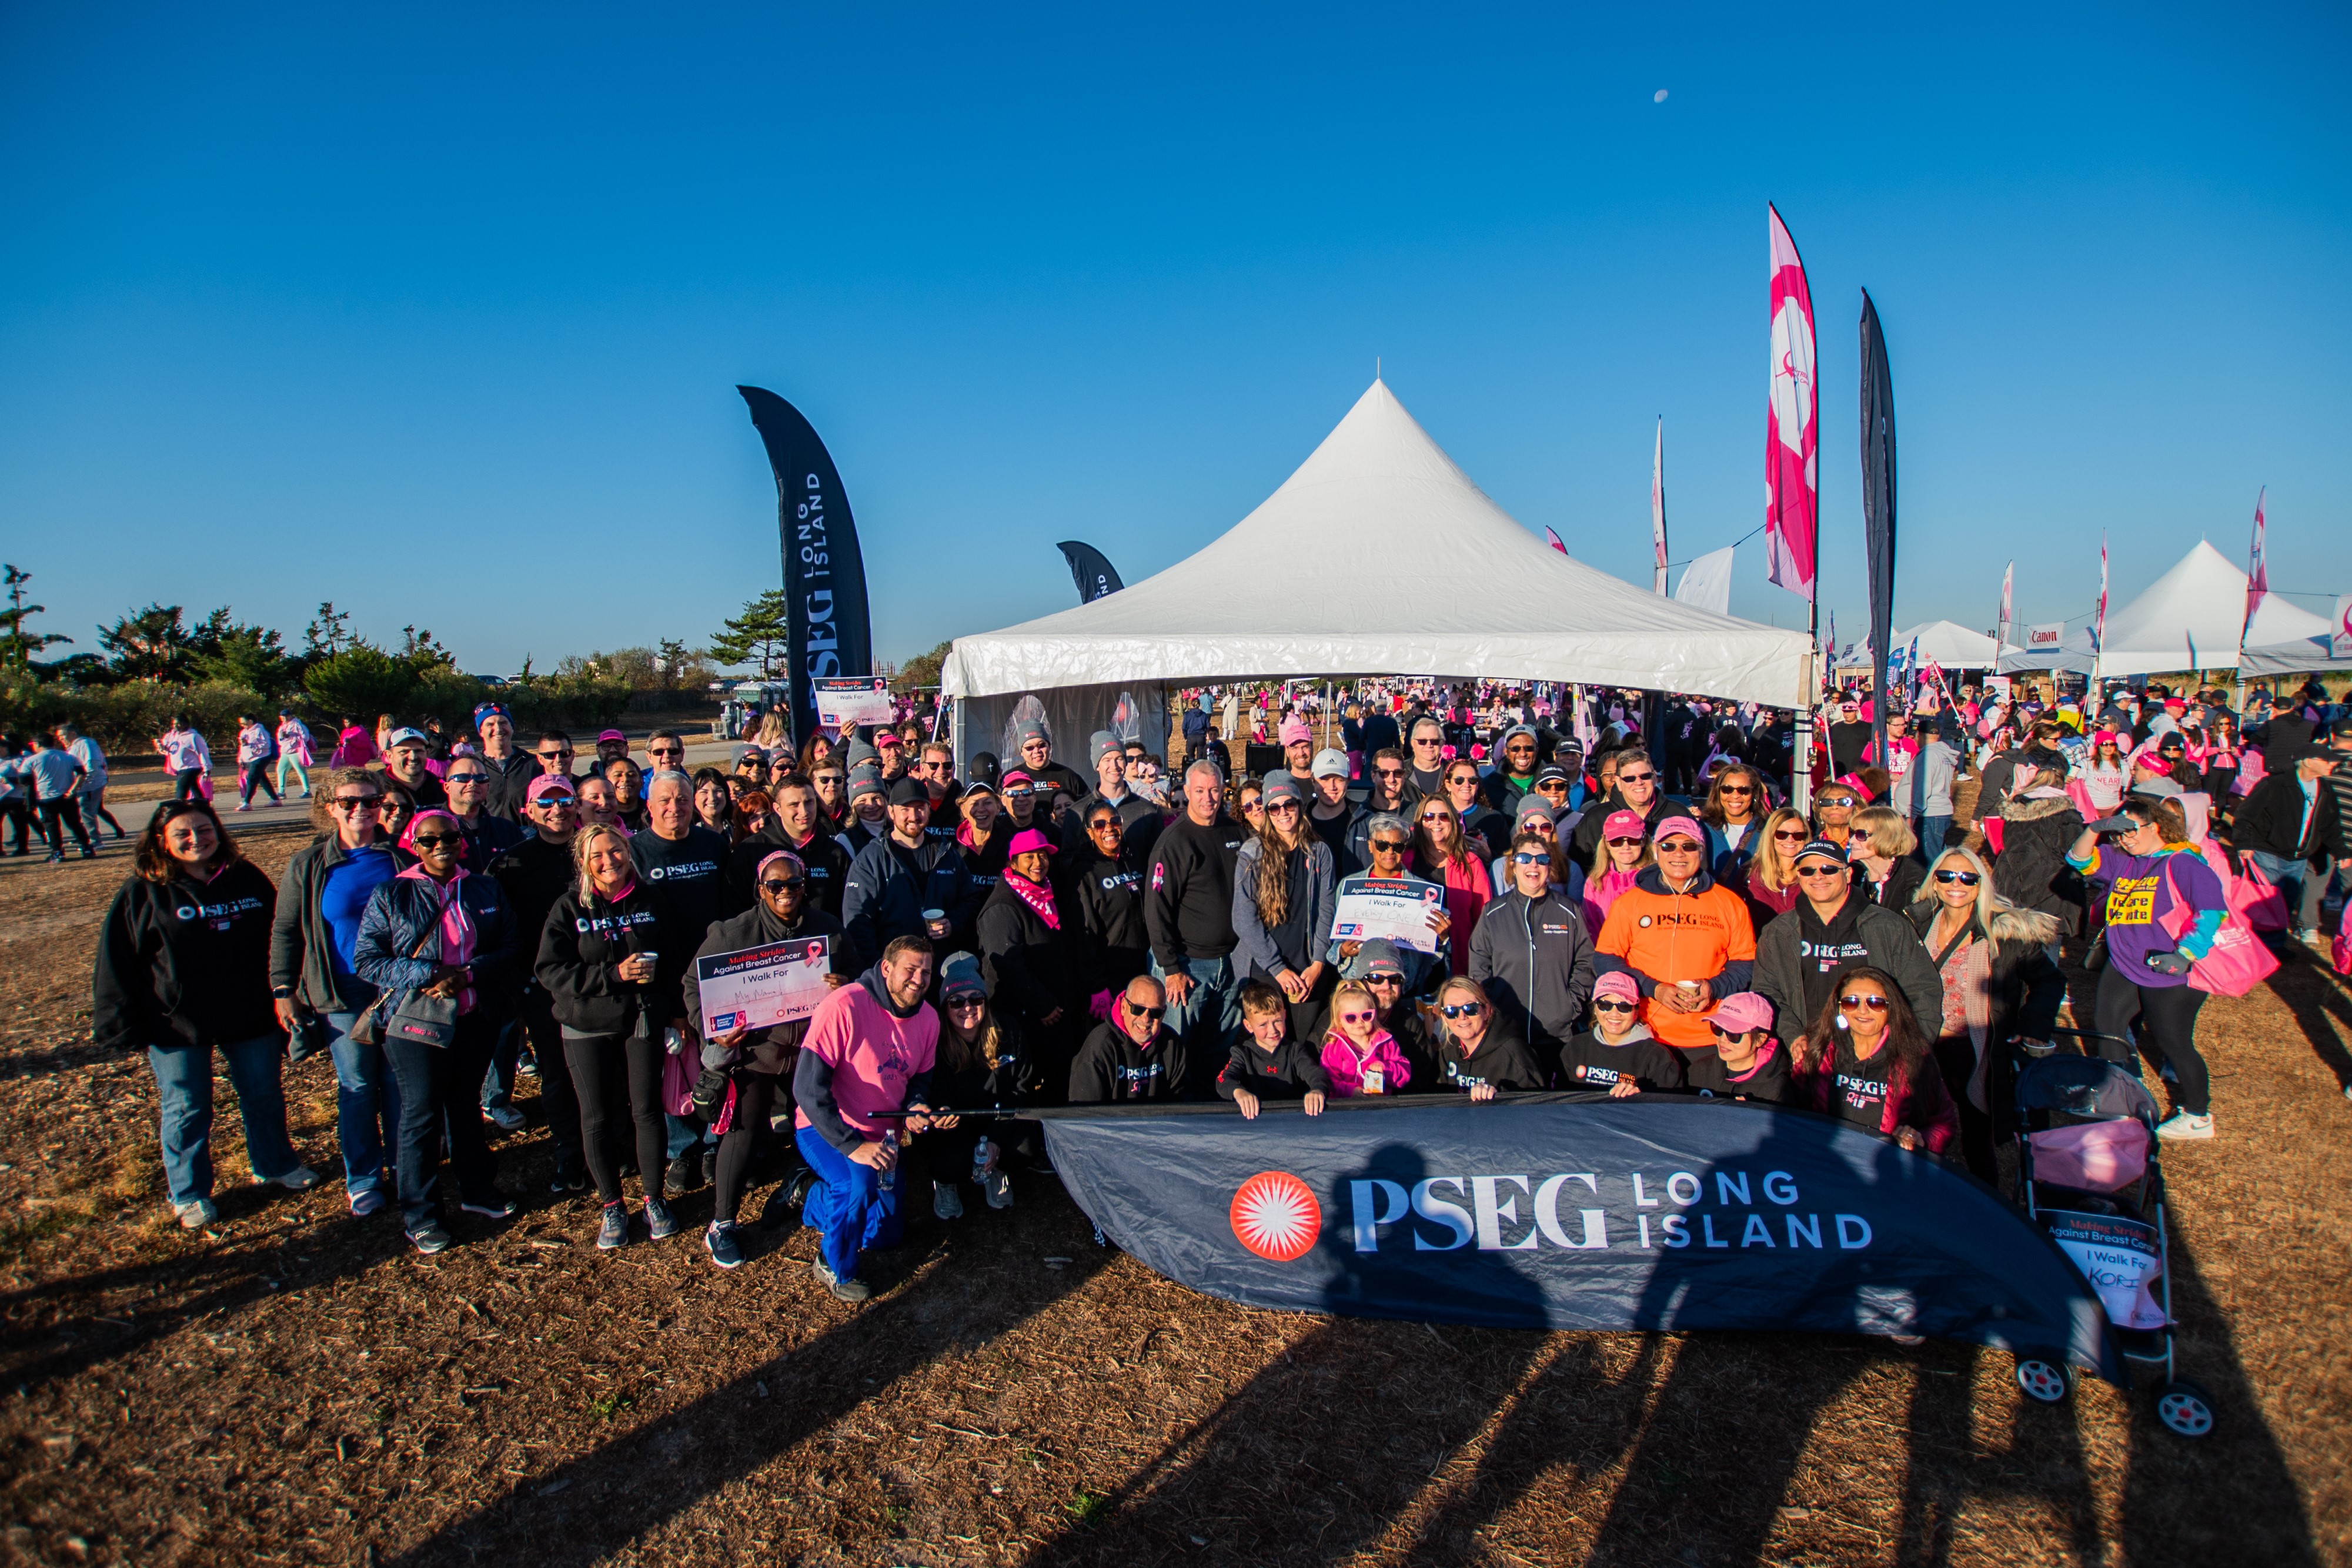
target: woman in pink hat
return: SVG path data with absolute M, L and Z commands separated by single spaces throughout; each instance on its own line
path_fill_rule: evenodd
M 1654 853 L 1643 816 L 1630 810 L 1621 809 L 1611 813 L 1603 824 L 1601 847 L 1589 872 L 1582 895 L 1587 929 L 1598 932 L 1616 897 L 1633 886 L 1642 868 L 1654 862 Z
M 975 933 L 983 973 L 995 1010 L 1015 1021 L 1030 1043 L 1042 1082 L 1050 1091 L 1066 1083 L 1082 1022 L 1087 1021 L 1071 932 L 1058 906 L 1050 876 L 1054 842 L 1042 830 L 1030 827 L 1011 836 L 1003 872 L 980 908 Z

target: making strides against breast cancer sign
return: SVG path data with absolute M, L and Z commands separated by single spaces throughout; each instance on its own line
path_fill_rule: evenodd
M 1323 1116 L 1108 1113 L 1045 1122 L 1052 1158 L 1085 1210 L 1121 1247 L 1180 1284 L 1265 1308 L 1505 1326 L 1624 1330 L 1735 1328 L 1929 1334 L 2061 1358 L 2120 1377 L 2100 1303 L 2060 1248 L 1988 1188 L 1952 1168 L 1809 1113 L 1678 1098 L 1542 1095 L 1488 1104 L 1435 1099 L 1369 1107 L 1341 1101 Z

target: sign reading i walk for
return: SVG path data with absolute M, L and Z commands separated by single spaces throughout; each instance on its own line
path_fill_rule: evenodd
M 2121 1383 L 2125 1377 L 2099 1300 L 2061 1249 L 1992 1191 L 1964 1174 L 1822 1116 L 1726 1101 L 1541 1095 L 1485 1104 L 1435 1099 L 1359 1109 L 1341 1102 L 1321 1116 L 1107 1113 L 1045 1120 L 1050 1155 L 1079 1205 L 1120 1247 L 1171 1280 L 1213 1295 L 1270 1309 L 1510 1327 L 1615 1330 L 1746 1329 L 1934 1335 L 2070 1361 Z

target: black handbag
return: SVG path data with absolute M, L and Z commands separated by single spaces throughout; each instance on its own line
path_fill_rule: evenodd
M 433 997 L 417 988 L 400 993 L 400 1004 L 386 1013 L 384 1005 L 395 993 L 383 992 L 355 1019 L 347 1038 L 362 1045 L 382 1045 L 390 1037 L 445 1049 L 454 1042 L 457 1015 L 457 999 Z M 438 944 L 439 913 L 406 956 L 413 960 L 420 958 L 428 946 Z

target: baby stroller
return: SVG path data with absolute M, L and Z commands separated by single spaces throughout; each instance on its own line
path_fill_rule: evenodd
M 2176 1375 L 2164 1185 L 2155 1129 L 2163 1113 L 2155 1097 L 2125 1066 L 2093 1056 L 2053 1054 L 2022 1063 L 2015 1085 L 2020 1136 L 2019 1197 L 2027 1215 L 2060 1245 L 2090 1281 L 2107 1312 L 2118 1348 L 2129 1366 L 2159 1375 L 2156 1409 L 2162 1425 L 2179 1437 L 2202 1438 L 2215 1424 L 2210 1396 L 2200 1387 Z M 2028 1355 L 2018 1359 L 2013 1373 L 2021 1393 L 2041 1404 L 2061 1404 L 2073 1387 L 2074 1369 L 2054 1358 Z

